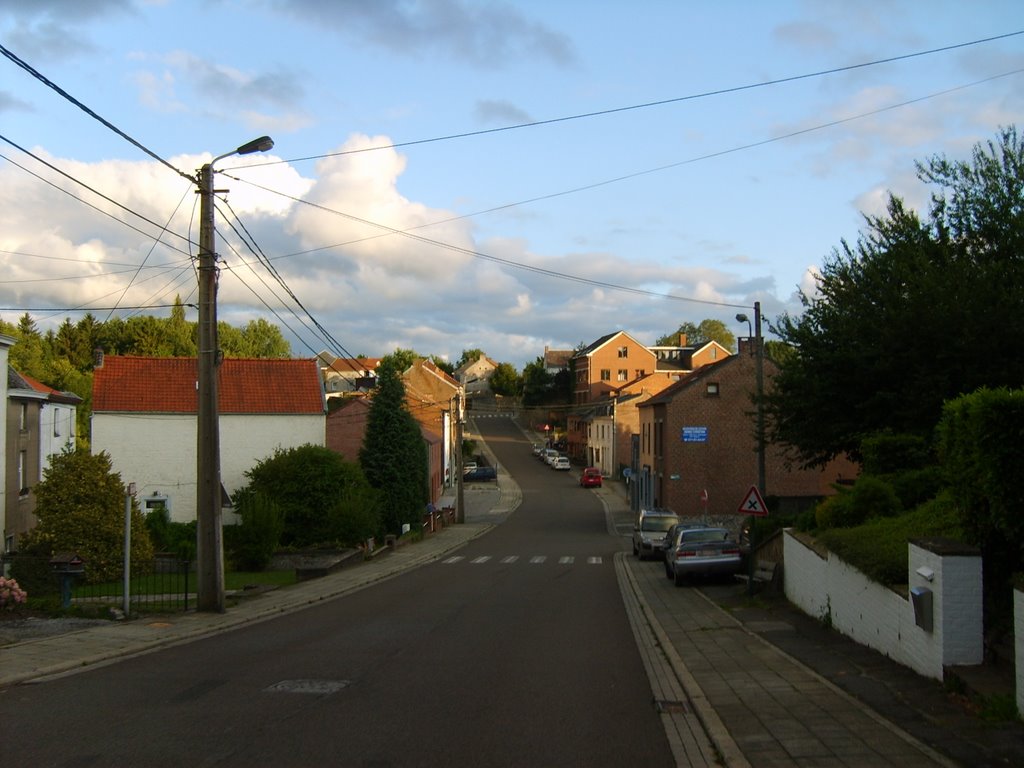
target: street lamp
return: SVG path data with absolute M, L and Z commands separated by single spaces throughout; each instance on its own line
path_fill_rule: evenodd
M 746 322 L 748 326 L 748 341 L 752 341 L 753 334 L 749 318 L 745 313 L 739 313 L 735 315 L 736 321 L 741 322 Z
M 213 164 L 226 157 L 267 151 L 273 148 L 275 142 L 268 136 L 263 136 L 215 158 L 200 169 L 197 182 L 201 196 L 199 274 L 199 303 L 197 381 L 198 397 L 197 420 L 197 609 L 201 611 L 225 612 L 224 588 L 219 423 L 217 395 L 217 368 L 219 364 L 219 345 L 217 333 L 217 271 L 215 249 Z

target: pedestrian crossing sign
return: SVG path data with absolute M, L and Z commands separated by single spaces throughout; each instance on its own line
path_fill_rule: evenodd
M 739 508 L 738 512 L 743 515 L 758 516 L 768 516 L 768 511 L 764 501 L 757 487 L 752 485 Z

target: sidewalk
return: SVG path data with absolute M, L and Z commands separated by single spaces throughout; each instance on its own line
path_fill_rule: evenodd
M 659 563 L 642 563 L 622 552 L 629 584 L 705 729 L 727 766 L 898 766 L 904 768 L 923 766 L 1024 766 L 1024 723 L 987 723 L 937 681 L 924 678 L 872 650 L 855 643 L 791 606 L 783 596 L 746 596 L 746 585 L 713 584 L 700 588 L 675 588 Z M 622 484 L 608 481 L 600 493 L 612 518 L 629 514 Z M 1013 692 L 1012 674 L 1004 689 Z

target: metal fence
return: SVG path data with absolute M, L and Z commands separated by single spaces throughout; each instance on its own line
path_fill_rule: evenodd
M 118 610 L 130 615 L 145 613 L 167 613 L 187 611 L 195 605 L 196 580 L 194 562 L 166 557 L 131 564 L 131 572 L 126 584 L 123 569 L 109 569 L 102 579 L 91 573 L 88 562 L 69 565 L 56 559 L 4 554 L 2 558 L 2 573 L 17 580 L 20 587 L 27 592 L 30 602 L 58 605 L 67 609 L 79 608 L 90 613 Z

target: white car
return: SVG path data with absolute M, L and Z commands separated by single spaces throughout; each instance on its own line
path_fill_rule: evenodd
M 558 456 L 551 464 L 552 468 L 558 470 L 570 470 L 571 466 L 570 459 L 565 456 Z
M 550 466 L 556 458 L 560 455 L 557 450 L 549 448 L 542 450 L 539 456 L 544 462 Z

